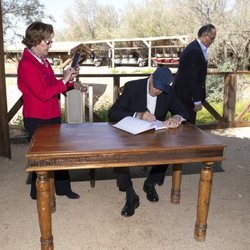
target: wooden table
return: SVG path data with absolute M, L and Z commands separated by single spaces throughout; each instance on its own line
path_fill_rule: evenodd
M 223 151 L 225 146 L 219 142 L 211 135 L 190 124 L 182 125 L 176 129 L 172 129 L 156 131 L 152 130 L 135 136 L 129 134 L 114 127 L 107 123 L 85 123 L 81 124 L 72 124 L 50 125 L 38 128 L 31 142 L 27 155 L 28 161 L 27 172 L 35 171 L 37 174 L 37 203 L 39 220 L 41 235 L 41 249 L 53 249 L 52 223 L 51 214 L 55 209 L 54 181 L 53 176 L 54 170 L 63 170 L 86 169 L 104 168 L 157 165 L 166 164 L 173 164 L 172 188 L 171 193 L 171 202 L 177 204 L 180 202 L 180 189 L 182 169 L 182 163 L 187 163 L 204 162 L 203 166 L 201 170 L 198 194 L 197 214 L 194 232 L 194 236 L 196 240 L 201 241 L 205 240 L 207 223 L 207 219 L 212 183 L 212 177 L 213 173 L 212 168 L 214 161 L 223 161 Z

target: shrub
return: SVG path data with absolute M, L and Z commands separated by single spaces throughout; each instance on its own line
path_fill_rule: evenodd
M 23 129 L 24 129 L 23 116 L 21 115 L 17 115 L 17 118 L 12 120 L 14 121 L 11 123 L 11 124 L 18 127 L 18 128 Z

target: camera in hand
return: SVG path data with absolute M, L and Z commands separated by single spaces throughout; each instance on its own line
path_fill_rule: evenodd
M 79 62 L 80 60 L 80 55 L 81 57 L 80 52 L 76 52 L 73 58 L 71 65 L 71 67 L 75 68 Z

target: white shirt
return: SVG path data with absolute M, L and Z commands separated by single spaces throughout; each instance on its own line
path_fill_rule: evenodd
M 204 45 L 197 37 L 196 41 L 197 40 L 200 46 L 206 61 L 208 60 L 207 57 L 207 47 L 205 46 Z
M 150 113 L 154 114 L 155 112 L 157 97 L 158 96 L 152 96 L 149 91 L 149 79 L 147 82 L 147 108 L 149 112 L 150 110 Z M 182 122 L 182 121 L 186 121 L 187 120 L 182 117 L 183 116 L 177 115 L 175 115 L 171 117 L 176 118 Z M 137 112 L 136 112 L 133 117 L 135 117 L 137 114 Z
M 153 115 L 155 112 L 157 98 L 157 96 L 152 96 L 149 91 L 149 79 L 147 82 L 147 108 Z
M 31 49 L 28 49 L 29 52 L 42 64 L 44 64 L 43 60 L 36 55 Z

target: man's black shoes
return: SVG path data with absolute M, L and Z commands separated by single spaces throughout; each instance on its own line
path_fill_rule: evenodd
M 80 195 L 72 191 L 66 194 L 66 196 L 70 199 L 79 199 L 80 197 Z
M 64 194 L 59 194 L 57 193 L 58 196 L 65 196 L 69 198 L 70 199 L 79 199 L 80 197 L 81 196 L 76 193 L 72 191 L 71 191 L 69 192 L 68 192 Z
M 70 199 L 79 199 L 80 197 L 80 195 L 72 191 L 68 192 L 64 194 L 56 194 L 59 196 L 65 196 L 69 198 Z M 30 195 L 33 200 L 36 200 L 37 199 L 36 194 L 35 192 L 35 194 L 31 193 Z
M 121 212 L 121 215 L 125 217 L 129 217 L 134 215 L 135 211 L 135 209 L 139 207 L 140 204 L 138 195 L 133 195 L 129 195 L 127 200 Z M 147 199 L 151 202 L 158 202 L 159 200 L 159 198 L 157 192 L 156 192 L 154 183 L 147 180 L 145 180 L 143 188 L 147 195 Z M 134 197 L 132 198 L 131 196 L 132 196 Z
M 147 180 L 145 180 L 143 188 L 144 192 L 148 195 L 146 195 L 147 199 L 151 202 L 158 202 L 159 200 L 159 198 L 157 192 L 156 192 L 154 183 L 151 182 Z
M 134 195 L 136 196 L 132 199 L 127 199 L 127 200 L 121 212 L 121 215 L 125 217 L 129 217 L 133 215 L 134 215 L 135 211 L 135 209 L 139 207 L 140 203 L 139 201 L 139 197 L 138 195 Z

